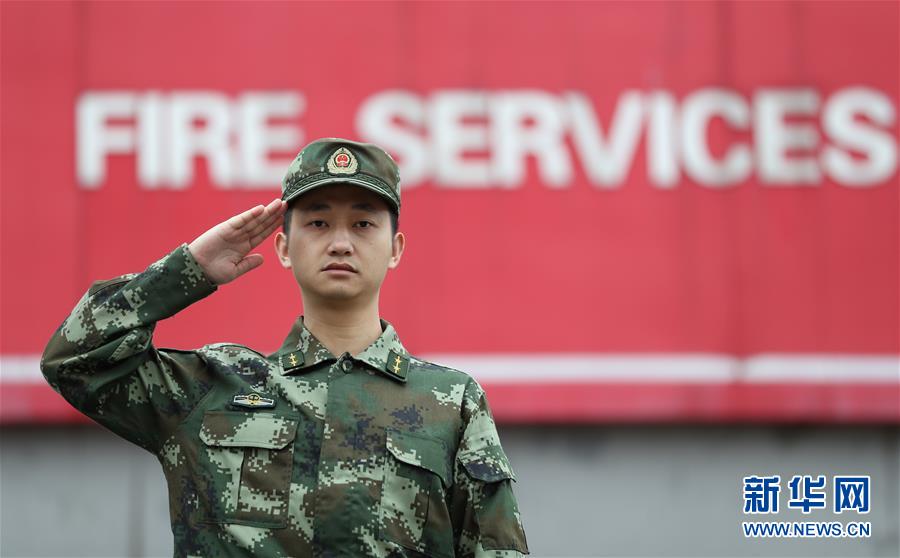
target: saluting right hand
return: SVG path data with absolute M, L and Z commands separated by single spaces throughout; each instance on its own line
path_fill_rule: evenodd
M 260 254 L 250 252 L 274 231 L 279 225 L 287 206 L 281 199 L 275 199 L 266 206 L 259 205 L 241 213 L 215 226 L 198 237 L 188 245 L 190 252 L 200 265 L 207 277 L 217 285 L 225 284 L 262 264 L 265 258 Z

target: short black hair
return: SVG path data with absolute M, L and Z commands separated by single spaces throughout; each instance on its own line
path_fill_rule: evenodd
M 290 202 L 284 214 L 283 229 L 283 234 L 289 238 L 290 227 L 292 211 L 298 198 Z M 399 228 L 399 213 L 391 207 L 389 207 L 390 218 L 391 224 L 392 238 L 395 236 Z

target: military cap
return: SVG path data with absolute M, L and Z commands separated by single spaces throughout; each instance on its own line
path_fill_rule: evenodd
M 329 184 L 346 183 L 357 185 L 368 189 L 380 195 L 388 201 L 391 209 L 399 213 L 400 205 L 400 179 L 398 167 L 389 154 L 377 145 L 338 138 L 321 138 L 311 142 L 304 147 L 290 165 L 282 182 L 282 200 L 289 201 L 315 188 Z

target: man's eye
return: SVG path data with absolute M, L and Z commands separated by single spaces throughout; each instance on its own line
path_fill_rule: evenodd
M 363 228 L 367 228 L 372 226 L 372 223 L 368 221 L 359 221 L 357 224 L 358 227 Z
M 311 222 L 310 221 L 310 225 L 316 228 L 322 228 L 326 225 L 325 221 L 319 220 L 315 220 Z

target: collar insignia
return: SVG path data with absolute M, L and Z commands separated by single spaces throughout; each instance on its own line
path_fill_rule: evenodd
M 303 366 L 304 362 L 304 354 L 300 349 L 281 355 L 280 362 L 284 371 L 288 371 Z
M 258 408 L 275 408 L 275 400 L 270 398 L 263 397 L 256 393 L 252 393 L 247 395 L 238 395 L 234 396 L 232 403 L 233 406 L 255 409 Z
M 344 147 L 340 147 L 329 158 L 327 162 L 327 168 L 329 173 L 335 175 L 351 175 L 356 173 L 358 168 L 358 161 L 351 151 Z
M 389 376 L 396 380 L 403 382 L 406 382 L 410 363 L 408 355 L 403 355 L 391 350 L 388 355 L 388 359 L 385 366 L 385 370 Z

